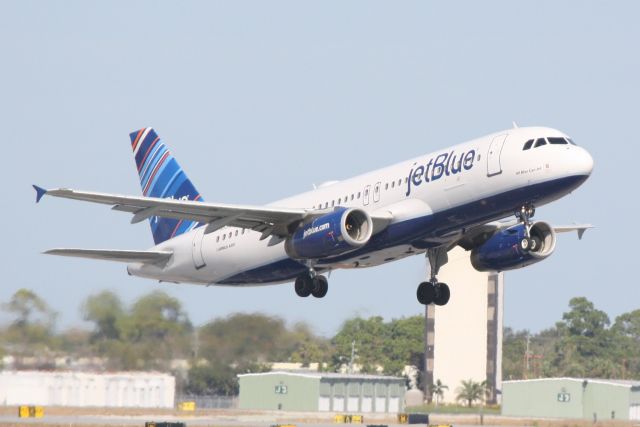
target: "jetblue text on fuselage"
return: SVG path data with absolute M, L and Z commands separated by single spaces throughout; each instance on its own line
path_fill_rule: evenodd
M 425 182 L 435 181 L 445 176 L 454 175 L 465 170 L 470 170 L 473 166 L 476 153 L 473 149 L 465 153 L 465 151 L 458 155 L 454 150 L 440 154 L 434 158 L 431 158 L 425 166 L 421 165 L 410 170 L 407 181 L 407 187 L 406 196 L 410 195 L 412 189 L 411 185 L 418 186 Z

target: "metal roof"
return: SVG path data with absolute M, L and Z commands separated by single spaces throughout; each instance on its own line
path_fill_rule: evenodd
M 590 383 L 604 384 L 611 385 L 629 387 L 634 387 L 632 388 L 640 387 L 640 381 L 638 380 L 605 379 L 583 378 L 559 377 L 554 378 L 542 378 L 536 379 L 514 380 L 509 380 L 503 381 L 503 384 L 512 383 L 528 382 L 551 381 L 571 381 L 582 382 L 586 381 Z
M 406 380 L 402 377 L 362 374 L 347 374 L 328 372 L 300 371 L 284 371 L 274 371 L 259 373 L 237 374 L 238 377 L 264 376 L 277 375 L 286 375 L 311 378 L 328 379 L 342 379 L 365 380 Z

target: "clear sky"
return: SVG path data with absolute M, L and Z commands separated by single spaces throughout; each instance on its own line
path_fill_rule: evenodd
M 240 289 L 163 284 L 127 276 L 122 264 L 44 256 L 39 253 L 51 247 L 145 249 L 153 244 L 148 224 L 129 225 L 130 215 L 111 211 L 108 207 L 51 198 L 36 206 L 31 184 L 129 194 L 141 194 L 127 133 L 144 126 L 154 126 L 207 201 L 260 204 L 310 189 L 313 183 L 341 179 L 509 127 L 514 119 L 519 125 L 545 125 L 563 130 L 591 152 L 596 162 L 592 178 L 572 195 L 537 211 L 536 217 L 557 223 L 590 222 L 597 226 L 580 241 L 573 235 L 561 235 L 555 255 L 534 266 L 506 274 L 505 324 L 535 331 L 554 325 L 573 296 L 585 296 L 612 316 L 640 307 L 635 228 L 639 208 L 637 166 L 640 156 L 637 127 L 640 116 L 640 2 L 564 1 L 321 2 L 63 1 L 0 1 L 0 139 L 3 148 L 1 214 L 5 226 L 0 252 L 3 277 L 0 298 L 4 303 L 21 286 L 36 290 L 60 313 L 60 327 L 82 324 L 78 308 L 87 295 L 111 288 L 127 301 L 158 288 L 180 298 L 196 325 L 233 312 L 260 311 L 310 323 L 319 334 L 330 335 L 351 315 L 381 315 L 387 319 L 423 313 L 414 292 L 425 271 L 424 258 L 418 257 L 367 270 L 334 272 L 325 300 L 299 299 L 290 285 Z

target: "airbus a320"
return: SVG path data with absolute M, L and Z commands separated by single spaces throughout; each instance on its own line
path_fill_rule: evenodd
M 155 245 L 147 250 L 114 250 L 59 248 L 45 251 L 49 254 L 126 262 L 129 275 L 169 282 L 235 286 L 264 285 L 293 282 L 296 295 L 323 298 L 328 292 L 327 272 L 342 269 L 371 267 L 415 255 L 426 255 L 430 269 L 430 279 L 417 286 L 417 299 L 422 304 L 446 305 L 450 297 L 450 287 L 437 279 L 439 270 L 447 261 L 447 252 L 458 245 L 469 251 L 472 264 L 478 271 L 501 271 L 521 268 L 545 259 L 555 251 L 557 232 L 577 231 L 580 238 L 589 225 L 553 226 L 546 221 L 533 221 L 535 209 L 565 196 L 583 184 L 591 174 L 594 162 L 590 154 L 562 132 L 549 127 L 515 127 L 341 181 L 327 182 L 310 191 L 263 206 L 206 203 L 152 127 L 144 128 L 129 134 L 143 196 L 128 196 L 59 188 L 49 190 L 36 186 L 37 202 L 45 195 L 111 205 L 112 209 L 132 214 L 132 224 L 149 220 Z

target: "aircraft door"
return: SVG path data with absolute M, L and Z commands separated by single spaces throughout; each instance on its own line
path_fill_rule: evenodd
M 197 269 L 203 268 L 206 264 L 204 259 L 202 247 L 204 238 L 204 227 L 200 227 L 196 229 L 192 242 L 192 255 L 194 266 Z
M 492 176 L 497 175 L 502 173 L 501 164 L 501 153 L 508 134 L 502 134 L 494 137 L 489 147 L 487 155 L 487 176 Z
M 364 190 L 363 199 L 363 203 L 365 206 L 369 204 L 370 188 L 372 186 L 368 185 L 367 185 Z
M 374 202 L 379 202 L 380 198 L 381 182 L 377 182 L 374 187 L 373 198 Z

